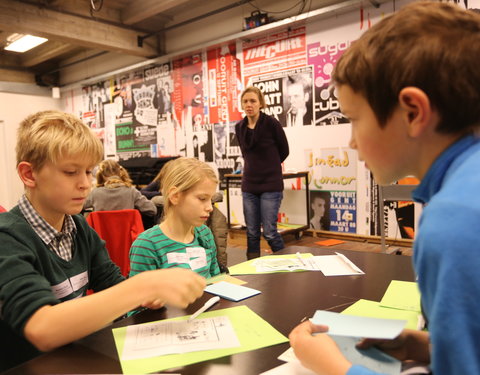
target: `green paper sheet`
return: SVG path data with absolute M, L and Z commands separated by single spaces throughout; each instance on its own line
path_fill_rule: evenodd
M 256 261 L 254 259 L 248 261 L 237 264 L 229 267 L 229 271 L 230 275 L 238 275 L 259 274 L 263 274 L 283 272 L 308 272 L 307 270 L 283 271 L 259 272 L 257 272 L 256 267 L 252 264 Z M 270 255 L 260 258 L 275 257 L 280 259 L 284 259 L 297 258 L 296 254 L 288 254 L 284 255 Z M 300 253 L 301 258 L 306 258 L 313 257 L 312 253 Z
M 392 280 L 380 303 L 381 306 L 404 310 L 419 312 L 421 311 L 420 302 L 420 294 L 417 283 L 413 282 L 400 281 L 396 280 Z
M 206 312 L 201 315 L 202 318 L 221 316 L 227 316 L 229 317 L 241 344 L 241 347 L 223 349 L 200 351 L 186 353 L 166 355 L 144 359 L 126 360 L 121 359 L 126 336 L 127 327 L 112 329 L 121 365 L 124 374 L 134 374 L 149 373 L 191 364 L 270 346 L 282 343 L 288 342 L 288 339 L 274 328 L 267 322 L 245 305 L 236 307 Z M 186 320 L 190 316 L 184 316 L 167 320 Z
M 361 299 L 344 310 L 342 314 L 358 316 L 391 319 L 406 320 L 407 322 L 405 328 L 417 329 L 417 326 L 419 314 L 418 312 L 395 309 L 381 306 L 379 302 Z

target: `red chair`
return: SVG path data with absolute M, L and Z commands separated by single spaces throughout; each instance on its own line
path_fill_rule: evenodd
M 0 213 L 4 212 L 8 212 L 7 211 L 4 207 L 0 205 Z
M 127 277 L 129 272 L 130 266 L 129 252 L 131 245 L 138 236 L 144 229 L 141 216 L 138 210 L 134 209 L 124 209 L 126 210 L 106 211 L 95 211 L 89 214 L 86 219 L 88 223 L 106 243 L 106 247 L 113 262 L 120 267 L 122 274 Z

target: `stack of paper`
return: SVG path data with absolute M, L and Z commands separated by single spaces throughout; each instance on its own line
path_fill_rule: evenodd
M 282 255 L 272 255 L 266 256 L 245 262 L 229 267 L 230 274 L 235 275 L 258 274 L 281 272 L 316 271 L 320 271 L 326 276 L 361 275 L 365 273 L 359 268 L 343 254 L 337 252 L 335 255 L 314 256 L 310 253 L 302 253 Z

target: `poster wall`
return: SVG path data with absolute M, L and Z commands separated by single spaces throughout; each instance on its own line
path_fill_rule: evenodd
M 265 113 L 277 118 L 283 126 L 290 144 L 290 154 L 283 166 L 284 172 L 307 171 L 309 175 L 310 205 L 305 198 L 306 179 L 286 180 L 284 197 L 279 218 L 282 222 L 307 224 L 314 229 L 349 233 L 374 234 L 377 230 L 370 224 L 374 219 L 371 201 L 375 196 L 372 187 L 364 177 L 366 169 L 358 160 L 356 152 L 348 147 L 351 129 L 348 120 L 341 114 L 335 90 L 331 86 L 331 74 L 338 59 L 360 34 L 386 14 L 393 11 L 393 2 L 386 2 L 379 9 L 365 5 L 351 12 L 301 26 L 289 27 L 248 40 L 239 40 L 210 48 L 134 71 L 73 91 L 67 110 L 78 114 L 98 135 L 105 144 L 105 157 L 124 160 L 136 157 L 191 156 L 211 164 L 218 172 L 221 190 L 225 187 L 223 175 L 242 170 L 243 161 L 234 130 L 235 123 L 243 118 L 239 96 L 246 86 L 253 85 L 261 89 L 265 95 L 266 103 Z M 231 218 L 233 223 L 243 221 L 240 189 L 237 185 L 231 191 Z M 402 207 L 393 207 L 397 213 Z

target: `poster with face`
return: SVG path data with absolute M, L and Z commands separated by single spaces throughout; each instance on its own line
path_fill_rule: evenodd
M 312 78 L 312 67 L 302 67 L 268 74 L 251 78 L 252 85 L 259 88 L 264 95 L 266 106 L 264 112 L 269 115 L 276 118 L 284 127 L 289 127 L 309 125 L 313 124 Z

